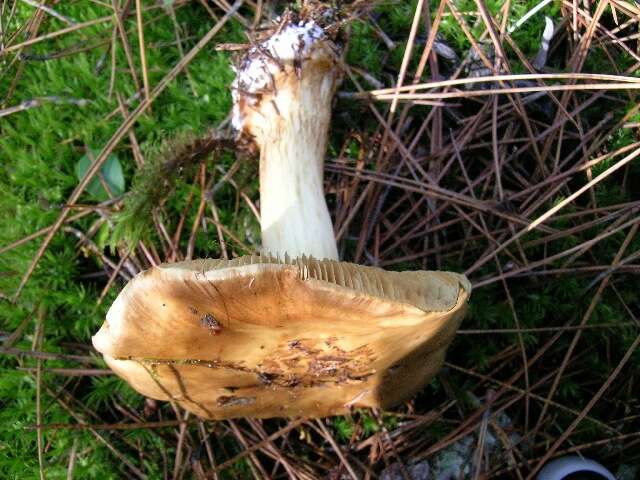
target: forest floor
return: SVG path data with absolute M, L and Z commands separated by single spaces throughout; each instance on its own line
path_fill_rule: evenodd
M 394 270 L 439 269 L 464 272 L 474 285 L 469 311 L 436 379 L 412 400 L 389 411 L 357 410 L 348 415 L 318 420 L 296 419 L 201 421 L 175 404 L 147 400 L 110 371 L 90 343 L 115 297 L 133 275 L 160 262 L 203 257 L 234 257 L 260 249 L 257 161 L 229 152 L 184 163 L 168 161 L 191 139 L 207 134 L 230 120 L 233 52 L 228 44 L 243 44 L 284 10 L 281 2 L 208 0 L 34 2 L 17 0 L 0 3 L 0 477 L 5 478 L 418 478 L 419 471 L 476 478 L 532 478 L 550 458 L 579 452 L 632 479 L 640 460 L 640 302 L 637 285 L 640 271 L 640 106 L 635 93 L 640 87 L 640 6 L 632 1 L 455 0 L 354 2 L 344 6 L 344 79 L 336 96 L 325 168 L 325 187 L 342 260 Z

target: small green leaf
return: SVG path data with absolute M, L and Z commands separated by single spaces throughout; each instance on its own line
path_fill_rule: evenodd
M 106 221 L 100 228 L 96 237 L 95 241 L 98 247 L 102 250 L 107 244 L 109 239 L 111 228 L 109 224 Z
M 100 169 L 99 173 L 103 178 L 112 195 L 119 196 L 123 194 L 125 189 L 125 181 L 121 165 L 117 156 L 111 153 Z M 100 152 L 98 150 L 90 149 L 76 164 L 76 174 L 79 181 L 82 179 L 93 162 Z M 104 201 L 110 197 L 97 176 L 96 175 L 89 183 L 85 190 L 98 201 Z

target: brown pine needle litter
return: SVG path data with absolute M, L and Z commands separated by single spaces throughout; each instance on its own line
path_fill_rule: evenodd
M 0 362 L 7 379 L 0 381 L 7 430 L 0 438 L 0 476 L 91 476 L 90 463 L 100 475 L 143 478 L 368 478 L 406 479 L 428 470 L 434 479 L 448 471 L 457 478 L 533 478 L 548 460 L 571 452 L 595 459 L 620 475 L 640 475 L 640 368 L 640 241 L 637 236 L 640 219 L 640 6 L 624 0 L 581 2 L 462 2 L 447 0 L 400 2 L 340 2 L 327 8 L 314 1 L 302 1 L 301 11 L 265 0 L 148 2 L 95 2 L 93 16 L 66 2 L 4 2 L 0 7 L 0 157 L 7 158 L 5 189 L 32 191 L 10 158 L 39 147 L 19 123 L 26 115 L 36 126 L 42 112 L 73 112 L 79 124 L 84 110 L 97 126 L 56 137 L 49 164 L 65 149 L 74 151 L 70 172 L 99 130 L 102 140 L 88 170 L 69 188 L 60 188 L 55 201 L 25 193 L 1 207 L 0 278 Z M 173 401 L 156 401 L 133 392 L 106 365 L 90 343 L 107 310 L 129 279 L 155 265 L 208 257 L 231 260 L 260 250 L 258 163 L 250 144 L 239 145 L 230 125 L 231 64 L 297 14 L 334 25 L 330 36 L 347 52 L 336 60 L 342 79 L 333 102 L 328 150 L 324 160 L 324 188 L 341 261 L 398 271 L 445 270 L 465 273 L 473 286 L 468 312 L 449 348 L 441 373 L 413 398 L 387 411 L 344 405 L 345 414 L 337 417 L 204 420 L 182 408 L 189 396 L 178 374 Z M 39 90 L 25 89 L 33 74 L 64 60 L 74 62 L 63 88 L 52 80 Z M 86 91 L 75 84 L 73 69 L 105 79 L 103 92 Z M 10 226 L 29 208 L 50 210 L 47 222 L 33 221 L 25 231 Z M 126 192 L 114 192 L 107 168 L 115 154 L 126 177 Z M 53 268 L 55 258 L 73 257 L 75 268 Z M 89 194 L 93 180 L 106 187 L 104 199 Z M 139 363 L 154 372 L 162 360 L 147 358 Z M 73 292 L 74 300 L 61 300 L 61 292 Z M 91 54 L 100 61 L 82 67 Z

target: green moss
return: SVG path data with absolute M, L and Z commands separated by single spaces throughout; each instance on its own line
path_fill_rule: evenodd
M 53 223 L 78 182 L 74 169 L 87 146 L 102 148 L 122 122 L 115 94 L 109 97 L 111 23 L 104 23 L 39 43 L 24 51 L 23 72 L 6 106 L 42 97 L 56 97 L 36 107 L 4 117 L 0 123 L 0 219 L 0 245 L 6 245 Z M 83 280 L 82 275 L 102 270 L 101 261 L 84 249 L 76 247 L 77 238 L 68 231 L 56 235 L 15 306 L 0 300 L 0 331 L 12 331 L 39 304 L 47 309 L 43 350 L 69 352 L 68 343 L 90 344 L 90 337 L 97 330 L 118 288 L 119 280 L 100 306 L 96 301 L 107 279 Z M 189 78 L 183 73 L 167 87 L 133 129 L 145 155 L 155 145 L 179 132 L 200 132 L 218 124 L 227 114 L 231 104 L 229 86 L 232 76 L 228 54 L 215 51 L 211 43 L 188 65 Z M 34 367 L 35 360 L 1 356 L 0 361 L 0 421 L 5 427 L 0 434 L 0 478 L 38 478 L 38 466 L 35 431 L 25 428 L 36 423 L 34 378 L 27 372 L 15 370 L 15 366 Z M 44 432 L 45 441 L 51 443 L 45 454 L 48 478 L 65 478 L 69 451 L 76 440 L 80 445 L 75 472 L 76 478 L 120 478 L 129 475 L 121 463 L 88 432 L 64 430 Z M 150 85 L 155 86 L 180 58 L 169 16 L 159 8 L 144 14 Z M 79 401 L 108 413 L 117 397 L 133 408 L 141 408 L 142 397 L 116 377 L 74 377 L 66 388 L 73 391 Z M 33 257 L 43 237 L 0 255 L 0 293 L 12 296 Z M 192 4 L 176 9 L 178 23 L 182 26 L 185 52 L 212 27 L 211 19 L 200 5 Z M 104 433 L 111 442 L 138 466 L 137 454 L 125 439 L 134 437 L 144 451 L 158 452 L 157 436 L 142 431 L 125 435 Z M 54 9 L 77 22 L 110 15 L 112 10 L 95 3 L 61 2 Z M 127 100 L 135 91 L 122 46 L 118 43 L 115 91 Z M 43 396 L 44 418 L 47 423 L 73 423 L 77 422 L 44 391 Z M 115 151 L 123 167 L 127 185 L 131 184 L 136 167 L 126 139 Z M 125 23 L 140 78 L 139 57 L 134 14 Z M 241 28 L 230 21 L 215 41 L 241 41 Z M 9 31 L 33 15 L 33 7 L 18 2 L 14 23 L 8 26 Z M 155 454 L 150 454 L 142 467 L 154 479 L 162 463 Z M 17 71 L 15 65 L 0 76 L 0 92 L 7 93 Z M 33 319 L 15 348 L 30 350 L 35 323 Z M 38 33 L 52 32 L 67 26 L 47 15 Z M 42 382 L 55 390 L 66 378 L 44 373 Z M 95 216 L 72 223 L 72 228 L 87 232 Z M 107 243 L 109 230 L 103 227 L 95 240 L 101 248 Z M 46 367 L 79 367 L 67 361 L 46 361 Z M 184 208 L 183 200 L 167 206 L 170 211 Z M 96 44 L 95 48 L 73 53 L 67 50 Z M 95 200 L 85 193 L 78 202 L 91 203 Z

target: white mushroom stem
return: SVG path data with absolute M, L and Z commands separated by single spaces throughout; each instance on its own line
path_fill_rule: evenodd
M 304 254 L 319 258 L 338 259 L 335 237 L 323 190 L 323 170 L 333 91 L 331 78 L 307 78 L 304 71 L 302 82 L 295 80 L 291 82 L 290 88 L 279 90 L 273 101 L 276 105 L 265 105 L 264 110 L 269 110 L 260 141 L 260 193 L 262 238 L 264 249 L 276 253 L 287 253 L 294 257 Z
M 270 253 L 294 257 L 309 255 L 317 258 L 338 259 L 335 237 L 323 190 L 323 168 L 331 111 L 331 103 L 339 75 L 335 63 L 335 55 L 321 29 L 313 23 L 299 25 L 290 25 L 264 43 L 261 48 L 270 55 L 261 54 L 257 51 L 250 52 L 241 66 L 236 83 L 236 124 L 252 136 L 260 151 L 260 198 L 262 241 L 264 250 Z

